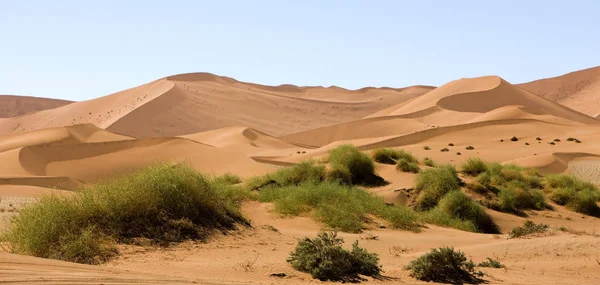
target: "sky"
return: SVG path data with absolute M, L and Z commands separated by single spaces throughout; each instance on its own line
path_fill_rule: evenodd
M 553 76 L 600 65 L 600 1 L 502 0 L 474 1 L 462 0 L 362 0 L 275 0 L 231 1 L 76 0 L 35 1 L 31 0 L 0 0 L 0 94 L 26 95 L 79 101 L 103 96 L 171 75 L 192 72 L 208 72 L 248 82 L 270 85 L 282 84 L 336 86 L 353 89 L 369 86 L 403 87 L 417 84 L 439 86 L 451 80 L 488 75 L 498 75 L 512 83 L 520 83 Z

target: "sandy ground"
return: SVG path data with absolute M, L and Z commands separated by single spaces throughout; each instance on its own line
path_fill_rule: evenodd
M 331 149 L 343 143 L 353 143 L 368 152 L 376 148 L 397 147 L 410 151 L 420 158 L 429 157 L 439 163 L 457 164 L 471 157 L 538 168 L 543 172 L 568 172 L 600 183 L 600 121 L 536 95 L 494 76 L 456 80 L 435 89 L 419 86 L 404 89 L 368 88 L 352 91 L 334 87 L 262 86 L 208 74 L 188 74 L 166 78 L 91 101 L 79 102 L 14 118 L 0 119 L 0 161 L 0 228 L 4 228 L 21 207 L 46 193 L 68 194 L 79 186 L 158 162 L 185 162 L 204 172 L 218 174 L 230 172 L 246 177 L 262 174 L 309 158 L 320 159 Z M 270 204 L 252 202 L 244 205 L 244 213 L 252 222 L 252 226 L 224 236 L 218 235 L 205 243 L 187 242 L 171 248 L 122 246 L 120 257 L 101 266 L 88 266 L 0 253 L 0 282 L 127 284 L 131 283 L 268 284 L 299 284 L 319 282 L 293 269 L 284 261 L 299 238 L 316 235 L 323 227 L 308 217 L 282 218 L 272 212 Z M 379 254 L 388 281 L 370 280 L 367 283 L 418 284 L 403 268 L 411 260 L 435 247 L 451 245 L 463 250 L 477 262 L 494 256 L 507 265 L 507 269 L 485 269 L 490 284 L 600 284 L 600 219 L 581 215 L 554 204 L 554 210 L 528 212 L 526 218 L 489 210 L 504 234 L 485 235 L 432 226 L 419 233 L 373 228 L 359 235 L 343 234 L 348 245 L 356 239 L 369 250 Z M 398 173 L 392 166 L 378 165 L 377 172 L 391 184 L 368 190 L 391 203 L 402 203 L 405 198 L 399 189 L 413 187 L 414 174 Z M 506 233 L 527 219 L 557 227 L 567 227 L 571 232 L 554 231 L 547 235 L 521 239 L 508 239 Z M 271 277 L 271 273 L 286 273 L 285 278 Z M 570 136 L 579 139 L 582 143 L 567 141 Z

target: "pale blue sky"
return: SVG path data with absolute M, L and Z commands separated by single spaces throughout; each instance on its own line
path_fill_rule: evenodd
M 423 0 L 369 1 L 298 0 L 180 1 L 88 0 L 54 1 L 0 0 L 0 94 L 14 94 L 80 100 L 102 96 L 170 75 L 191 72 L 209 72 L 251 82 L 272 85 L 287 83 L 299 85 L 336 85 L 353 89 L 368 86 L 384 86 L 399 87 L 418 84 L 439 85 L 458 78 L 497 74 L 514 83 L 518 83 L 600 65 L 600 1 L 589 0 L 557 1 L 530 0 L 498 1 Z

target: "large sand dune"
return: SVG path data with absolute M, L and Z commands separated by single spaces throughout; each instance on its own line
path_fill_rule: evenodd
M 43 110 L 51 109 L 63 106 L 72 103 L 71 101 L 56 99 L 42 98 L 27 96 L 5 95 L 0 95 L 0 118 L 6 118 L 20 116 L 26 114 L 32 113 Z
M 591 116 L 596 117 L 600 115 L 600 66 L 582 70 L 551 78 L 538 80 L 517 85 L 519 87 L 539 95 L 550 100 Z
M 320 159 L 339 144 L 353 143 L 366 152 L 383 147 L 402 147 L 420 158 L 429 157 L 440 163 L 458 164 L 471 157 L 538 168 L 542 172 L 570 172 L 593 181 L 600 181 L 600 121 L 585 110 L 573 110 L 555 102 L 560 98 L 577 101 L 581 90 L 593 90 L 595 82 L 585 85 L 576 96 L 537 96 L 538 90 L 563 90 L 543 81 L 516 86 L 496 76 L 460 79 L 438 87 L 416 86 L 402 89 L 370 88 L 347 90 L 337 87 L 263 86 L 205 73 L 194 73 L 168 77 L 103 97 L 0 120 L 0 208 L 31 201 L 45 193 L 69 194 L 80 186 L 159 162 L 184 162 L 206 173 L 222 174 L 231 172 L 247 178 L 307 159 Z M 294 270 L 284 261 L 299 237 L 315 235 L 324 226 L 307 217 L 285 218 L 272 213 L 273 205 L 252 201 L 244 205 L 243 212 L 252 221 L 253 227 L 231 235 L 214 237 L 207 243 L 187 242 L 167 249 L 136 246 L 121 246 L 121 257 L 101 266 L 87 266 L 0 253 L 0 283 L 78 283 L 87 282 L 107 284 L 149 283 L 254 284 L 304 284 L 312 280 L 309 275 Z M 488 210 L 501 229 L 501 235 L 485 235 L 432 226 L 419 233 L 373 228 L 362 234 L 342 234 L 349 243 L 358 238 L 367 249 L 379 253 L 389 283 L 422 284 L 409 277 L 402 266 L 433 247 L 452 245 L 466 252 L 477 261 L 492 256 L 499 256 L 508 269 L 484 269 L 491 284 L 600 284 L 595 258 L 600 257 L 599 219 L 575 213 L 557 204 L 552 210 L 532 211 L 527 218 L 556 227 L 564 226 L 587 234 L 559 233 L 528 239 L 506 239 L 506 232 L 525 221 L 524 217 Z M 390 203 L 404 203 L 408 197 L 398 189 L 414 187 L 415 174 L 397 172 L 393 166 L 377 164 L 377 172 L 390 184 L 367 190 Z M 270 277 L 270 273 L 285 273 L 288 277 L 281 279 Z M 393 254 L 394 246 L 404 246 L 403 254 Z M 15 213 L 0 213 L 0 218 L 10 218 Z M 365 234 L 375 234 L 379 239 L 364 239 Z M 578 138 L 581 143 L 566 140 L 570 137 Z M 254 259 L 252 269 L 243 267 Z

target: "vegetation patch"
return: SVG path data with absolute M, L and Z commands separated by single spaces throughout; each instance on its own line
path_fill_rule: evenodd
M 374 163 L 367 155 L 363 153 L 356 147 L 352 145 L 342 145 L 332 149 L 329 153 L 329 162 L 332 169 L 329 175 L 330 180 L 336 180 L 342 183 L 350 184 L 354 185 L 358 184 L 363 185 L 383 185 L 385 181 L 374 173 L 375 167 Z
M 426 150 L 430 150 L 432 149 L 428 146 L 424 146 L 423 149 Z
M 420 210 L 428 210 L 435 207 L 441 198 L 449 192 L 460 190 L 461 182 L 457 175 L 456 169 L 450 165 L 427 169 L 422 171 L 417 175 L 415 189 L 418 193 L 415 206 L 415 209 Z
M 389 222 L 392 228 L 414 230 L 418 230 L 417 215 L 409 208 L 402 205 L 387 205 L 381 197 L 377 197 L 357 187 L 350 187 L 334 182 L 326 182 L 316 183 L 308 182 L 303 184 L 280 187 L 274 185 L 261 189 L 258 195 L 260 201 L 274 203 L 276 212 L 288 216 L 295 216 L 309 214 L 334 229 L 354 233 L 362 231 L 370 220 L 370 216 L 378 217 Z
M 550 229 L 549 225 L 544 224 L 536 224 L 532 221 L 528 220 L 523 224 L 523 226 L 513 228 L 509 234 L 509 238 L 520 238 L 535 234 L 548 232 Z
M 420 169 L 419 165 L 415 162 L 410 161 L 404 158 L 401 158 L 397 160 L 396 165 L 396 169 L 400 171 L 405 172 L 417 173 L 421 170 Z
M 352 250 L 348 251 L 342 247 L 343 239 L 338 237 L 336 232 L 320 232 L 316 238 L 312 239 L 306 237 L 299 241 L 295 249 L 290 255 L 287 260 L 295 269 L 304 272 L 310 273 L 312 277 L 324 281 L 328 281 L 357 282 L 363 280 L 359 275 L 369 276 L 377 278 L 380 276 L 381 268 L 378 255 L 374 253 L 370 253 L 359 246 L 356 240 L 352 247 Z
M 468 146 L 467 145 L 466 150 L 473 150 L 476 149 L 472 146 Z
M 402 159 L 408 162 L 417 163 L 418 165 L 418 160 L 410 153 L 400 149 L 376 149 L 373 154 L 373 159 L 377 162 L 387 164 L 395 164 L 398 160 Z
M 479 158 L 471 158 L 462 164 L 460 168 L 462 173 L 464 173 L 471 176 L 476 176 L 487 171 L 487 166 L 486 162 Z
M 439 151 L 444 152 L 448 152 L 451 151 L 447 148 L 443 148 Z
M 159 245 L 163 245 L 188 239 L 203 240 L 214 230 L 233 230 L 238 223 L 247 224 L 239 209 L 240 202 L 249 197 L 248 192 L 230 185 L 231 178 L 209 178 L 184 165 L 160 165 L 147 168 L 131 174 L 82 189 L 67 197 L 52 195 L 42 197 L 39 202 L 26 206 L 12 222 L 8 231 L 3 234 L 2 239 L 8 242 L 9 248 L 14 253 L 81 263 L 97 264 L 106 261 L 118 253 L 114 243 L 133 243 L 141 239 L 148 240 Z
M 436 165 L 434 161 L 430 158 L 429 157 L 425 157 L 423 160 L 423 164 L 430 167 L 435 167 Z
M 551 174 L 546 176 L 546 182 L 547 189 L 550 193 L 548 198 L 560 205 L 563 205 L 572 210 L 581 213 L 598 216 L 600 213 L 600 209 L 597 204 L 600 200 L 600 190 L 597 186 L 590 182 L 584 181 L 571 175 L 561 174 Z
M 478 267 L 497 268 L 505 268 L 505 265 L 503 264 L 499 261 L 498 260 L 487 257 L 488 258 L 484 261 L 477 264 Z
M 466 283 L 480 283 L 483 273 L 475 270 L 475 265 L 472 260 L 468 259 L 463 251 L 457 251 L 450 247 L 434 248 L 428 253 L 411 262 L 406 268 L 411 271 L 411 276 L 422 281 L 429 281 L 441 283 L 461 284 Z
M 516 137 L 514 135 L 511 139 L 511 141 L 513 141 L 514 142 L 520 140 Z
M 485 211 L 481 205 L 460 191 L 451 191 L 444 196 L 439 202 L 437 206 L 441 212 L 459 220 L 469 222 L 473 224 L 475 228 L 474 232 L 493 233 L 499 233 L 499 229 L 493 220 Z

